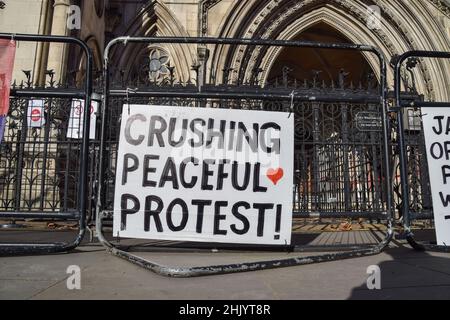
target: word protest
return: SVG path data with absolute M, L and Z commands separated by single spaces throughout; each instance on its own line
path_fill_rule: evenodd
M 228 243 L 290 245 L 292 222 L 292 201 L 294 142 L 294 117 L 282 112 L 274 112 L 203 108 L 135 105 L 125 105 L 122 114 L 116 175 L 113 230 L 114 236 L 150 239 Z
M 434 217 L 437 242 L 440 245 L 450 245 L 450 113 L 448 108 L 423 108 L 423 123 L 426 146 L 432 196 Z

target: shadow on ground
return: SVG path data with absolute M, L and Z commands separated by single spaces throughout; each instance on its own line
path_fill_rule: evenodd
M 348 299 L 425 299 L 429 300 L 450 299 L 450 255 L 446 253 L 421 252 L 413 250 L 407 247 L 386 249 L 385 254 L 393 258 L 377 264 L 380 268 L 381 276 L 380 283 L 382 288 L 369 290 L 367 282 L 353 289 Z

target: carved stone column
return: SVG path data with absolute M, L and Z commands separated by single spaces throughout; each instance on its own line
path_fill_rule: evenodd
M 203 86 L 205 83 L 207 69 L 207 65 L 209 56 L 209 48 L 208 50 L 205 46 L 201 46 L 197 48 L 198 60 L 200 66 L 199 69 L 197 82 L 199 87 Z

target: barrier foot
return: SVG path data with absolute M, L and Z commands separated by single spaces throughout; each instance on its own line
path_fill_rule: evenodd
M 303 265 L 355 258 L 379 254 L 387 247 L 393 236 L 392 224 L 389 223 L 385 239 L 376 246 L 367 249 L 317 255 L 303 257 L 299 256 L 290 258 L 232 264 L 214 265 L 191 267 L 165 266 L 145 259 L 120 249 L 115 246 L 104 237 L 102 230 L 102 215 L 99 215 L 96 226 L 98 238 L 101 244 L 106 248 L 109 253 L 162 276 L 178 278 L 186 278 L 203 276 L 224 274 L 262 270 Z

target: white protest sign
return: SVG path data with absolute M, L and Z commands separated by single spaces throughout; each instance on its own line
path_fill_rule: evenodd
M 36 99 L 38 100 L 30 100 L 28 105 L 27 118 L 27 123 L 29 127 L 36 128 L 40 128 L 44 126 L 45 124 L 45 118 L 44 109 L 45 101 L 41 99 Z
M 72 101 L 69 121 L 67 134 L 67 138 L 78 139 L 82 139 L 83 135 L 83 130 L 84 120 L 83 116 L 84 110 L 84 100 L 77 99 L 73 99 Z M 91 101 L 90 116 L 90 130 L 89 139 L 95 139 L 96 131 L 96 115 L 98 111 L 99 102 L 95 101 Z
M 123 109 L 116 172 L 113 236 L 151 239 L 252 244 L 290 244 L 292 223 L 292 202 L 294 143 L 294 117 L 282 112 L 274 112 L 202 108 L 134 105 L 125 105 Z
M 450 104 L 448 108 L 422 108 L 423 117 L 423 124 L 426 146 L 432 196 L 435 227 L 437 240 L 438 245 L 450 246 Z

